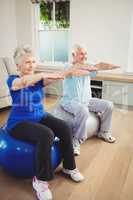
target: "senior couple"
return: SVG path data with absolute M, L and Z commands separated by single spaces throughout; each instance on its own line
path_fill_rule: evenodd
M 14 59 L 17 67 L 18 75 L 10 75 L 7 82 L 12 99 L 12 107 L 7 122 L 6 128 L 10 135 L 16 139 L 36 144 L 36 173 L 32 180 L 32 185 L 39 200 L 47 200 L 52 199 L 52 194 L 49 188 L 48 182 L 54 178 L 54 172 L 51 163 L 51 148 L 55 135 L 60 139 L 60 146 L 62 157 L 62 172 L 70 177 L 74 182 L 79 182 L 84 180 L 83 176 L 76 167 L 74 155 L 80 155 L 80 140 L 85 141 L 85 123 L 90 111 L 102 114 L 100 116 L 101 122 L 100 129 L 96 136 L 110 143 L 115 142 L 115 138 L 111 135 L 111 123 L 113 104 L 108 101 L 91 97 L 90 80 L 90 72 L 95 71 L 109 69 L 113 69 L 117 67 L 116 65 L 105 63 L 92 64 L 87 62 L 87 52 L 81 45 L 75 45 L 72 54 L 72 63 L 66 64 L 63 72 L 57 73 L 35 73 L 35 71 L 37 64 L 33 49 L 27 45 L 24 46 L 16 48 L 14 55 Z M 60 104 L 62 108 L 66 112 L 73 114 L 75 121 L 77 120 L 75 131 L 64 121 L 53 116 L 45 111 L 45 107 L 41 101 L 45 98 L 44 89 L 45 86 L 59 79 L 64 79 L 64 94 Z

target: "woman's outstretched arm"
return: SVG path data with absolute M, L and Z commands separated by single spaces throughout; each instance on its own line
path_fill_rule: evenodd
M 60 75 L 57 73 L 36 73 L 38 74 L 28 75 L 24 75 L 23 77 L 19 77 L 14 80 L 12 84 L 12 90 L 18 90 L 29 86 L 33 86 L 36 83 L 41 80 L 50 79 L 52 80 L 63 79 L 63 75 L 60 74 Z

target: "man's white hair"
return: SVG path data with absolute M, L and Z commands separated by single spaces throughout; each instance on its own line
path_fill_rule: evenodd
M 76 44 L 75 44 L 72 49 L 72 53 L 75 54 L 77 51 L 82 49 L 86 50 L 86 47 L 84 45 Z
M 29 45 L 22 45 L 24 46 L 20 46 L 15 49 L 13 57 L 14 57 L 14 60 L 16 64 L 20 64 L 20 63 L 22 56 L 27 55 L 33 55 L 34 53 L 32 47 Z

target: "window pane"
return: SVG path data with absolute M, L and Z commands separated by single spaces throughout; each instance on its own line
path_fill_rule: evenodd
M 39 51 L 40 56 L 40 60 L 43 61 L 60 61 L 64 62 L 68 61 L 68 50 L 69 32 L 67 31 L 41 31 L 39 32 L 40 44 L 40 53 Z
M 40 45 L 39 52 L 40 57 L 40 61 L 50 61 L 54 60 L 52 58 L 53 54 L 52 50 L 53 52 L 53 32 L 51 31 L 41 31 L 39 32 L 39 36 L 40 42 L 39 40 Z
M 43 0 L 40 4 L 40 22 L 44 29 L 45 27 L 48 28 L 52 27 L 53 22 L 52 17 L 53 7 L 53 3 L 47 2 L 49 3 L 45 3 Z
M 70 4 L 69 1 L 64 1 L 66 2 L 59 1 L 61 2 L 56 2 L 55 5 L 55 11 L 56 27 L 59 28 L 69 28 L 69 22 L 70 10 L 69 12 L 70 8 Z
M 68 31 L 56 31 L 54 34 L 54 58 L 55 61 L 60 61 L 64 62 L 68 61 L 68 47 L 69 35 Z

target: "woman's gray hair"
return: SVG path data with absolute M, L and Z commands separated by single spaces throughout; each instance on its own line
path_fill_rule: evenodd
M 14 52 L 14 55 L 13 55 L 15 63 L 18 64 L 20 63 L 22 56 L 27 55 L 33 55 L 34 53 L 32 47 L 29 45 L 22 45 L 24 46 L 17 47 Z

